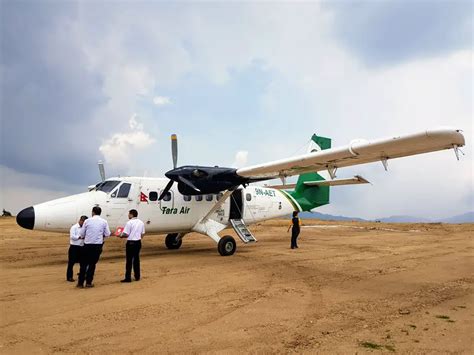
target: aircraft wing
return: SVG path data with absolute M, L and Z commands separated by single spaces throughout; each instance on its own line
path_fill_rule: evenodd
M 465 139 L 460 130 L 449 128 L 436 128 L 413 134 L 369 141 L 363 140 L 354 140 L 349 145 L 337 148 L 332 148 L 315 152 L 238 169 L 236 173 L 240 176 L 253 179 L 267 179 L 297 175 L 304 173 L 328 170 L 334 178 L 336 169 L 351 166 L 381 161 L 386 165 L 386 160 L 454 148 L 457 154 L 457 148 L 465 145 Z

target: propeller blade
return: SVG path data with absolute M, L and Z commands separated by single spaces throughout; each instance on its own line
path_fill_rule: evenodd
M 168 193 L 172 186 L 174 182 L 173 180 L 170 180 L 163 191 L 162 192 L 158 199 L 160 202 L 164 197 L 167 193 Z
M 100 176 L 102 181 L 105 181 L 106 178 L 105 173 L 104 163 L 100 160 L 99 162 L 98 160 L 98 165 Z
M 198 192 L 201 192 L 201 190 L 196 187 L 191 181 L 181 176 L 178 176 L 178 179 L 185 184 L 193 189 Z
M 178 147 L 177 136 L 176 134 L 172 134 L 171 137 L 171 145 L 172 155 L 173 165 L 173 169 L 176 169 L 177 165 L 178 153 Z

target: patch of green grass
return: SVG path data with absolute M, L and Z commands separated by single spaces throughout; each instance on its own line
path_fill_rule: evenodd
M 441 319 L 447 320 L 451 318 L 450 317 L 445 315 L 437 315 L 434 317 Z
M 364 341 L 365 342 L 360 342 L 359 345 L 365 348 L 377 350 L 381 350 L 385 348 L 387 350 L 392 351 L 390 352 L 395 352 L 395 347 L 391 345 L 381 345 L 376 343 Z
M 395 352 L 395 347 L 391 345 L 385 345 L 385 348 L 390 351 L 393 352 Z
M 360 342 L 359 345 L 366 348 L 373 349 L 378 349 L 376 350 L 382 349 L 383 346 L 375 343 L 364 341 L 366 342 Z

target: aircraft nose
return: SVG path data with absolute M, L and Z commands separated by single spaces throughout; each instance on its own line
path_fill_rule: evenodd
M 17 224 L 22 227 L 26 229 L 32 229 L 34 228 L 35 220 L 35 212 L 33 207 L 28 207 L 19 212 L 19 213 L 16 218 Z

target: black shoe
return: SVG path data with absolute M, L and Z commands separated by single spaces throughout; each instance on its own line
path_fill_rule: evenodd
M 84 285 L 82 284 L 77 284 L 76 287 L 79 288 L 84 288 Z
M 136 278 L 135 276 L 135 281 L 139 281 L 140 279 L 141 278 Z
M 296 248 L 292 246 L 291 249 L 295 249 Z
M 119 282 L 124 283 L 129 283 L 133 281 L 130 279 L 124 279 Z
M 70 282 L 75 282 L 75 279 L 71 278 L 68 278 L 67 281 Z
M 91 283 L 92 284 L 87 284 L 87 282 L 85 286 L 87 288 L 91 288 L 95 286 Z

